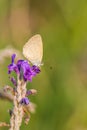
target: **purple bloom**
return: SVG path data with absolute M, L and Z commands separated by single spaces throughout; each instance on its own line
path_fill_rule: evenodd
M 12 71 L 16 71 L 14 72 L 18 73 L 18 69 L 16 63 L 15 65 L 14 60 L 16 56 L 14 53 L 12 56 L 12 62 L 8 67 L 8 73 L 9 75 Z
M 12 65 L 14 62 L 14 60 L 16 56 L 16 54 L 13 54 L 12 57 Z
M 27 81 L 32 81 L 32 79 L 35 75 L 36 77 L 36 73 L 37 75 L 40 71 L 40 70 L 37 66 L 33 65 L 35 66 L 29 66 L 31 65 L 27 62 L 29 61 L 23 60 L 18 60 L 16 65 L 14 62 L 14 60 L 16 55 L 14 53 L 12 56 L 12 62 L 8 67 L 8 74 L 9 74 L 13 71 L 14 71 L 18 74 L 20 74 L 22 70 L 23 74 L 23 77 L 25 81 L 29 80 Z
M 25 81 L 30 80 L 28 81 L 32 81 L 32 77 L 33 77 L 37 74 L 31 69 L 33 68 L 29 65 L 28 61 L 24 60 L 19 60 L 17 63 L 18 70 L 20 71 L 22 68 L 23 72 L 23 76 Z
M 29 99 L 26 97 L 25 97 L 21 99 L 20 103 L 24 105 L 28 105 L 29 103 Z
M 28 96 L 32 94 L 31 90 L 29 90 L 26 92 L 26 96 Z
M 40 73 L 40 69 L 36 66 L 34 65 L 33 64 L 32 69 L 36 74 L 39 73 Z
M 26 95 L 27 96 L 31 95 L 31 94 L 35 95 L 33 94 L 37 94 L 37 90 L 33 89 L 29 89 L 31 90 L 27 90 Z
M 15 78 L 13 77 L 9 77 L 9 78 L 14 85 L 15 86 L 17 86 L 17 82 Z

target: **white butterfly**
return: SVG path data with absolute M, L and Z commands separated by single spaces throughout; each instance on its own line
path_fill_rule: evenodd
M 35 35 L 29 39 L 27 43 L 24 45 L 23 50 L 23 54 L 25 57 L 26 58 L 34 65 L 38 66 L 42 65 L 41 64 L 43 53 L 43 48 L 42 39 L 40 35 L 38 34 Z

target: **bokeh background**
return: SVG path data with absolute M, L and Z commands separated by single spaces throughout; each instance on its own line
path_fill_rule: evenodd
M 85 0 L 0 0 L 0 48 L 2 50 L 10 45 L 14 48 L 20 51 L 22 55 L 22 47 L 31 36 L 35 34 L 40 33 L 42 37 L 43 41 L 44 51 L 43 60 L 44 64 L 41 69 L 42 71 L 38 76 L 33 79 L 32 83 L 28 83 L 28 89 L 33 88 L 38 90 L 38 94 L 35 96 L 30 96 L 30 100 L 37 104 L 36 114 L 31 114 L 31 118 L 28 127 L 23 123 L 21 127 L 21 130 L 69 130 L 87 130 L 87 1 Z M 7 84 L 12 85 L 9 80 L 7 72 L 7 67 L 10 62 L 10 58 L 5 58 L 4 62 L 0 61 L 0 86 L 1 88 Z M 9 123 L 10 118 L 8 113 L 8 109 L 13 107 L 10 102 L 4 100 L 0 100 L 0 121 L 5 121 Z M 0 130 L 7 130 L 7 128 L 3 127 L 5 128 L 0 128 Z

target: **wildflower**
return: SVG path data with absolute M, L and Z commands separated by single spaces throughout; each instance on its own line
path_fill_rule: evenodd
M 15 86 L 17 86 L 17 82 L 15 78 L 13 77 L 9 77 L 9 78 L 14 85 Z
M 16 63 L 15 65 L 14 60 L 16 56 L 14 53 L 12 56 L 12 62 L 8 67 L 8 73 L 9 75 L 12 71 L 16 71 L 14 72 L 18 73 L 18 69 Z
M 27 60 L 18 60 L 16 64 L 15 65 L 14 60 L 16 56 L 14 53 L 12 56 L 12 62 L 8 67 L 8 74 L 9 74 L 13 71 L 17 72 L 16 73 L 16 74 L 20 74 L 22 70 L 23 74 L 23 77 L 24 81 L 28 81 L 27 80 L 31 82 L 33 77 L 37 75 L 40 71 L 40 69 L 36 66 L 35 65 L 31 66 L 30 65 Z
M 40 71 L 40 70 L 37 66 L 33 65 L 32 68 L 32 69 L 35 73 L 39 73 Z
M 37 94 L 37 90 L 35 89 L 29 89 L 31 90 L 27 90 L 26 95 L 27 96 L 31 95 L 32 93 L 32 95 Z
M 20 103 L 24 105 L 28 105 L 29 103 L 29 99 L 26 97 L 25 97 L 21 99 Z

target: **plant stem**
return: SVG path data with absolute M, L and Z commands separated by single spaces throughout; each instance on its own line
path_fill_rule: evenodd
M 20 130 L 20 127 L 22 122 L 23 114 L 24 116 L 23 108 L 22 104 L 20 104 L 21 99 L 25 97 L 26 93 L 26 82 L 24 82 L 23 78 L 21 81 L 18 75 L 17 81 L 17 85 L 14 92 L 14 97 L 13 102 L 14 106 L 11 117 L 10 122 L 10 129 L 8 130 Z

